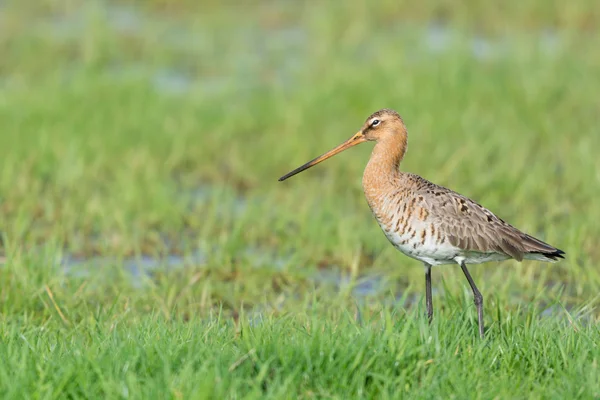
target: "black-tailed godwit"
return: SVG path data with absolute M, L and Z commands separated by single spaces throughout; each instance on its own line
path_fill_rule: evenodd
M 431 283 L 431 266 L 459 264 L 472 290 L 478 314 L 479 334 L 484 337 L 483 298 L 467 269 L 467 265 L 510 259 L 521 260 L 525 259 L 554 262 L 563 257 L 564 252 L 517 229 L 474 201 L 451 190 L 433 183 L 417 175 L 400 171 L 399 166 L 407 149 L 407 129 L 400 115 L 392 109 L 383 109 L 371 115 L 366 121 L 360 131 L 344 143 L 281 177 L 282 181 L 319 163 L 353 146 L 366 141 L 376 141 L 375 146 L 364 172 L 362 182 L 365 195 L 372 212 L 389 241 L 405 255 L 423 262 L 425 268 L 427 316 L 431 322 L 433 314 Z

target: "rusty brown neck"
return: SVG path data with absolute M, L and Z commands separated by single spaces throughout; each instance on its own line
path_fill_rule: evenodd
M 396 135 L 387 138 L 383 138 L 377 142 L 373 150 L 369 161 L 365 169 L 363 176 L 363 188 L 370 205 L 372 200 L 385 192 L 388 188 L 393 187 L 397 188 L 397 178 L 401 178 L 402 174 L 398 168 L 404 156 L 407 145 L 407 137 L 406 132 L 401 132 Z

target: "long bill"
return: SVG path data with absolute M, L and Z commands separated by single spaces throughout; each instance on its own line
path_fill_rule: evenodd
M 343 151 L 349 148 L 366 141 L 367 140 L 361 131 L 343 143 L 333 149 L 322 155 L 312 160 L 290 172 L 279 178 L 279 181 L 283 181 L 313 166 Z

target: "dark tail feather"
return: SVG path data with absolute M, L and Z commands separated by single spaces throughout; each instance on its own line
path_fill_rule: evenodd
M 535 254 L 540 254 L 554 261 L 556 261 L 559 259 L 564 259 L 565 252 L 559 249 L 555 249 L 555 251 L 551 252 L 541 252 L 537 251 L 531 252 L 528 253 Z
M 533 254 L 539 254 L 553 261 L 557 261 L 559 259 L 564 259 L 565 252 L 546 243 L 529 235 L 525 234 L 522 237 L 525 248 L 526 253 Z

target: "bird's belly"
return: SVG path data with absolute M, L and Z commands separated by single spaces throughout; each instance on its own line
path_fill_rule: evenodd
M 452 264 L 463 262 L 467 264 L 478 264 L 493 261 L 502 261 L 511 258 L 504 254 L 494 253 L 485 253 L 473 251 L 466 251 L 450 244 L 449 241 L 441 241 L 437 237 L 421 233 L 425 228 L 420 229 L 417 225 L 411 233 L 406 232 L 402 233 L 396 230 L 392 230 L 380 223 L 381 227 L 389 241 L 400 251 L 404 254 L 412 258 L 429 264 L 433 266 L 437 265 Z
M 397 230 L 390 229 L 382 224 L 380 225 L 389 241 L 393 244 L 395 248 L 410 257 L 432 265 L 452 264 L 456 263 L 455 258 L 461 252 L 458 248 L 452 245 L 447 241 L 441 241 L 435 236 L 428 234 L 426 227 L 415 226 L 413 231 L 408 232 L 406 231 L 402 233 Z

